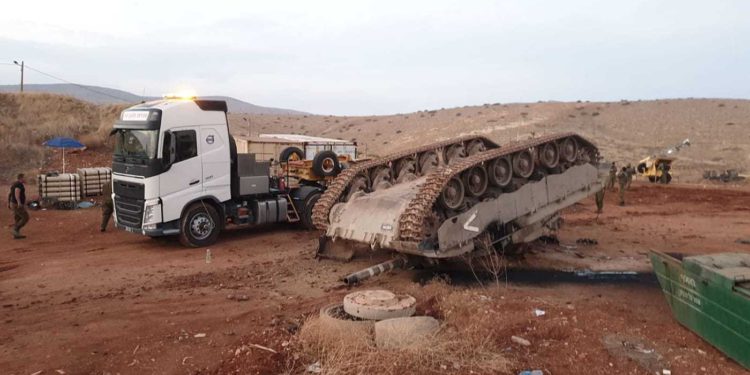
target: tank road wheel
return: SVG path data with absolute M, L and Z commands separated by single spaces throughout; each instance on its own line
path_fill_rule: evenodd
M 512 156 L 512 165 L 514 174 L 519 177 L 524 178 L 528 178 L 533 174 L 534 170 L 534 164 L 533 155 L 529 149 L 518 152 Z
M 201 247 L 208 246 L 216 242 L 220 229 L 220 222 L 218 213 L 212 205 L 201 202 L 197 202 L 190 205 L 180 221 L 180 232 L 179 239 L 182 245 L 190 247 Z
M 404 181 L 403 176 L 411 174 L 411 175 L 415 175 L 416 171 L 417 164 L 415 159 L 411 157 L 406 157 L 399 159 L 396 163 L 396 169 L 395 167 L 396 175 L 396 181 L 400 182 Z
M 341 166 L 338 159 L 337 155 L 333 151 L 327 150 L 326 151 L 322 151 L 316 154 L 313 160 L 312 167 L 313 172 L 317 175 L 323 177 L 328 177 L 337 175 L 341 170 Z
M 454 177 L 449 180 L 438 198 L 439 202 L 444 208 L 454 210 L 460 208 L 463 203 L 464 199 L 464 194 L 465 190 L 464 186 L 462 182 L 459 178 Z
M 320 191 L 314 191 L 305 198 L 302 212 L 300 212 L 300 221 L 305 229 L 312 230 L 317 229 L 313 223 L 312 215 L 314 206 L 322 195 Z
M 439 158 L 437 152 L 433 151 L 428 151 L 423 153 L 419 156 L 418 161 L 419 171 L 420 175 L 425 175 L 434 170 L 439 166 Z
M 392 180 L 391 175 L 390 168 L 383 166 L 377 168 L 373 171 L 371 176 L 372 186 L 373 191 L 385 189 L 392 186 Z
M 649 182 L 654 183 L 657 181 L 656 177 L 654 176 L 648 176 L 648 178 Z
M 647 168 L 647 167 L 646 163 L 640 163 L 637 167 L 636 169 L 638 173 L 644 174 L 646 172 Z
M 353 179 L 351 183 L 347 194 L 344 201 L 349 201 L 355 193 L 361 192 L 365 192 L 368 190 L 370 183 L 369 179 L 366 175 L 358 174 Z
M 478 197 L 482 196 L 487 190 L 488 184 L 488 178 L 487 171 L 483 167 L 479 166 L 475 166 L 463 173 L 463 181 L 465 185 L 467 195 Z
M 488 170 L 487 172 L 489 181 L 494 185 L 498 187 L 505 187 L 511 182 L 512 178 L 512 171 L 511 162 L 506 158 L 499 158 L 492 160 L 489 164 Z
M 466 154 L 470 156 L 481 152 L 486 151 L 486 147 L 483 141 L 478 139 L 471 141 L 467 144 L 466 150 Z
M 558 147 L 559 149 L 560 156 L 562 160 L 571 163 L 575 162 L 577 157 L 578 151 L 578 145 L 576 141 L 573 137 L 569 137 L 564 139 L 560 142 Z
M 449 164 L 467 156 L 466 154 L 466 150 L 462 144 L 455 144 L 447 147 L 444 151 L 444 159 L 446 164 Z
M 300 149 L 296 147 L 288 147 L 281 151 L 279 158 L 281 162 L 296 161 L 304 159 L 304 152 Z
M 539 158 L 541 165 L 547 168 L 554 168 L 558 165 L 559 161 L 559 150 L 556 143 L 552 142 L 541 145 L 539 149 Z

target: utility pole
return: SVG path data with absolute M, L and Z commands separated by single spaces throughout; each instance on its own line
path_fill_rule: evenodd
M 21 71 L 20 92 L 23 93 L 24 89 L 24 61 L 22 60 L 20 64 L 17 61 L 13 60 L 14 64 L 20 66 L 21 70 Z

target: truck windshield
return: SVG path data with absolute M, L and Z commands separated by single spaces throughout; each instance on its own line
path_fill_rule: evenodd
M 114 157 L 123 161 L 130 161 L 127 159 L 135 159 L 139 162 L 145 162 L 146 159 L 152 159 L 156 157 L 158 142 L 158 130 L 141 130 L 119 129 L 115 134 L 115 140 Z

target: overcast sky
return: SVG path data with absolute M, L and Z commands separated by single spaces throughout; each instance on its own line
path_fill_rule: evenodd
M 229 95 L 260 105 L 288 108 L 323 114 L 356 115 L 401 113 L 427 109 L 500 102 L 551 100 L 608 100 L 680 97 L 750 97 L 750 1 L 597 1 L 593 0 L 543 1 L 387 1 L 219 1 L 127 1 L 30 0 L 4 1 L 0 13 L 0 84 L 18 83 L 18 68 L 1 64 L 23 59 L 34 68 L 77 83 L 103 86 L 156 96 L 188 87 L 203 95 Z M 51 79 L 28 70 L 26 83 L 55 83 Z

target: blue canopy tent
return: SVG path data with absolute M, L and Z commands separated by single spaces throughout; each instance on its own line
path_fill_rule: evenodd
M 78 149 L 85 148 L 85 145 L 74 139 L 65 137 L 56 137 L 43 143 L 44 146 L 54 148 L 61 148 L 63 156 L 63 173 L 65 173 L 65 149 L 71 148 L 74 149 Z

